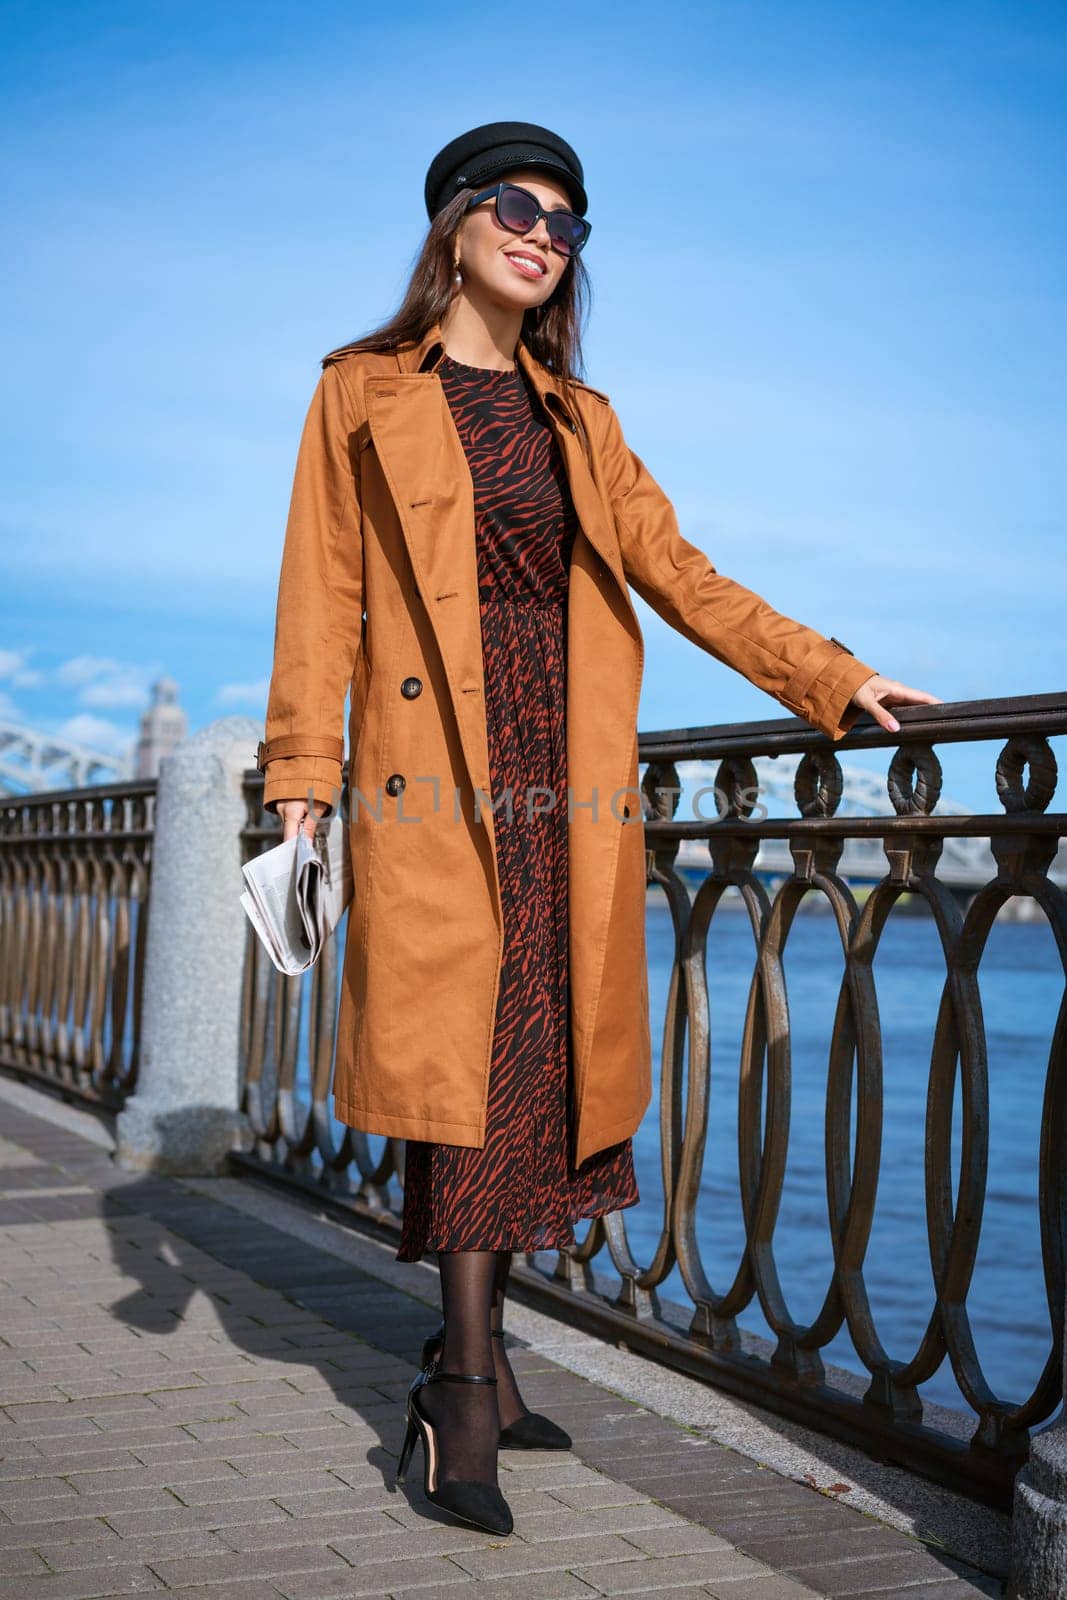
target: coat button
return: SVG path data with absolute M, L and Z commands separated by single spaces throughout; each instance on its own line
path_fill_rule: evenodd
M 403 680 L 400 687 L 402 695 L 407 698 L 412 699 L 418 696 L 421 692 L 423 687 L 422 680 L 416 676 L 409 676 Z
M 406 780 L 402 774 L 394 773 L 389 776 L 386 781 L 385 786 L 386 791 L 392 796 L 398 795 L 406 786 Z

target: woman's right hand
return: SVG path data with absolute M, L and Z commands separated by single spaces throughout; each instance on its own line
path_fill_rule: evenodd
M 283 821 L 283 843 L 295 837 L 303 826 L 310 840 L 314 838 L 316 827 L 323 814 L 330 809 L 327 803 L 322 801 L 315 801 L 311 811 L 306 800 L 278 801 L 277 810 Z

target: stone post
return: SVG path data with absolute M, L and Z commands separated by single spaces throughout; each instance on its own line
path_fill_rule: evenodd
M 240 998 L 247 920 L 239 899 L 242 889 L 240 831 L 246 819 L 241 776 L 255 764 L 255 749 L 263 731 L 252 719 L 236 716 L 219 719 L 175 747 L 160 763 L 152 861 L 140 1062 L 136 1089 L 117 1118 L 115 1159 L 124 1169 L 206 1175 L 224 1172 L 227 1150 L 252 1146 L 246 1119 L 239 1111 Z
M 1009 1593 L 1013 1600 L 1062 1600 L 1067 1594 L 1067 1419 L 1063 1418 L 1031 1438 L 1029 1461 L 1016 1476 L 1012 1528 L 1012 1569 Z M 1064 1393 L 1067 1393 L 1067 1343 L 1065 1339 Z

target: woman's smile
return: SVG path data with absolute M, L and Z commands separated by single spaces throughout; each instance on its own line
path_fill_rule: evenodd
M 544 276 L 547 271 L 547 267 L 543 266 L 536 257 L 525 253 L 526 252 L 505 252 L 507 258 L 522 275 L 529 278 L 539 278 Z

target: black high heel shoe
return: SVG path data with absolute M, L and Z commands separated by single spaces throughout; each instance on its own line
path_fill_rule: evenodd
M 531 1412 L 527 1407 L 524 1415 L 501 1430 L 497 1448 L 534 1449 L 571 1449 L 573 1442 L 571 1436 L 562 1428 L 542 1413 Z M 442 1321 L 437 1331 L 425 1339 L 422 1350 L 422 1363 L 424 1370 L 439 1359 L 444 1339 L 444 1325 Z M 505 1338 L 504 1329 L 492 1329 L 493 1337 Z
M 416 1440 L 421 1437 L 424 1460 L 424 1492 L 428 1500 L 465 1522 L 493 1534 L 508 1535 L 513 1531 L 513 1517 L 507 1502 L 498 1487 L 487 1482 L 472 1480 L 446 1481 L 437 1488 L 438 1446 L 435 1425 L 419 1410 L 418 1393 L 427 1384 L 436 1380 L 497 1385 L 497 1378 L 474 1374 L 443 1372 L 434 1364 L 426 1363 L 409 1388 L 407 1403 L 407 1429 L 396 1468 L 395 1483 L 403 1483 Z

